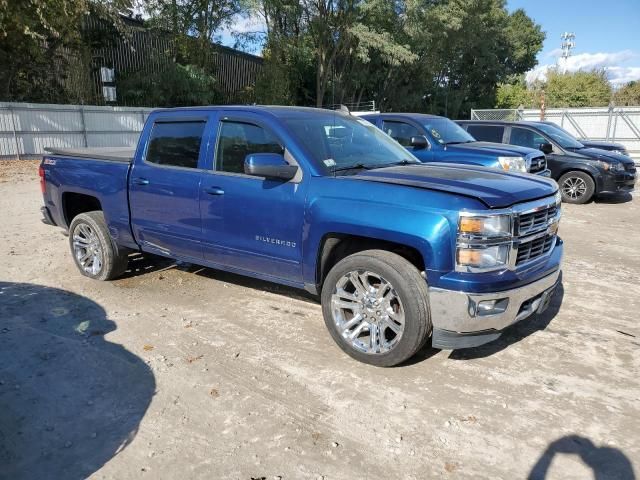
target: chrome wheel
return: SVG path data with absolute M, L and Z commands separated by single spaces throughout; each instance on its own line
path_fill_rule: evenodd
M 582 178 L 578 177 L 567 177 L 563 183 L 562 187 L 562 191 L 565 196 L 574 200 L 576 200 L 583 196 L 587 191 L 587 184 Z
M 380 354 L 392 350 L 399 342 L 403 334 L 405 323 L 404 309 L 399 296 L 392 285 L 380 275 L 369 271 L 351 271 L 341 277 L 335 286 L 331 299 L 331 306 L 332 318 L 342 338 L 356 350 L 369 354 Z
M 101 271 L 103 264 L 103 254 L 99 239 L 93 229 L 86 223 L 78 224 L 73 233 L 73 251 L 76 259 L 80 267 L 87 273 L 95 276 Z

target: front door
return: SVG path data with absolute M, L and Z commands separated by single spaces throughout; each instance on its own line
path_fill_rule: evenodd
M 298 177 L 290 181 L 272 180 L 244 174 L 244 163 L 246 156 L 253 153 L 282 153 L 290 163 L 296 163 L 285 150 L 277 135 L 254 114 L 233 112 L 233 116 L 223 116 L 218 125 L 217 140 L 210 172 L 204 174 L 200 190 L 200 207 L 202 219 L 204 258 L 208 261 L 241 271 L 249 271 L 267 278 L 287 279 L 291 283 L 302 282 L 302 244 L 305 197 L 304 185 Z
M 417 127 L 409 123 L 399 120 L 383 119 L 382 122 L 381 129 L 413 154 L 417 158 L 422 162 L 430 162 L 434 160 L 432 150 L 428 147 L 415 148 L 411 144 L 411 138 L 417 136 L 427 136 Z
M 173 115 L 170 120 L 164 121 L 158 120 L 153 124 L 144 160 L 137 158 L 130 175 L 130 209 L 132 229 L 143 250 L 168 256 L 202 260 L 201 233 L 201 221 L 199 207 L 200 184 L 202 172 L 198 167 L 205 155 L 207 141 L 203 141 L 207 118 L 181 118 Z

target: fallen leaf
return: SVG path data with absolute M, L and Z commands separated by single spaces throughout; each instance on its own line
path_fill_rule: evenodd
M 458 466 L 454 463 L 446 462 L 444 467 L 446 471 L 450 473 L 454 471 L 457 467 Z
M 217 389 L 213 388 L 212 388 L 209 393 L 213 398 L 217 398 L 219 397 L 219 393 Z
M 154 346 L 146 344 L 143 346 L 143 350 L 148 351 L 152 351 L 154 348 Z
M 190 362 L 190 364 L 198 360 L 203 358 L 204 355 L 201 354 L 201 355 L 194 357 L 189 357 L 186 359 L 189 364 Z

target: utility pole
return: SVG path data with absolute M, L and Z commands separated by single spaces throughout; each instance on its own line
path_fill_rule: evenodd
M 564 32 L 561 36 L 562 41 L 561 46 L 562 53 L 561 57 L 563 60 L 563 73 L 567 73 L 568 59 L 571 55 L 571 50 L 575 48 L 575 33 L 571 32 Z

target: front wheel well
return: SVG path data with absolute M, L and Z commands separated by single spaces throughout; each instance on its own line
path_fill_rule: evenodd
M 328 273 L 339 261 L 348 256 L 361 251 L 370 250 L 381 250 L 393 252 L 404 258 L 417 268 L 422 273 L 425 269 L 425 262 L 422 255 L 416 248 L 399 243 L 378 239 L 354 235 L 328 234 L 322 241 L 317 264 L 316 273 L 316 283 L 321 286 Z
M 99 199 L 93 196 L 89 195 L 72 192 L 65 192 L 62 197 L 62 206 L 64 218 L 67 226 L 70 226 L 74 218 L 79 214 L 94 211 L 101 211 L 102 209 Z

